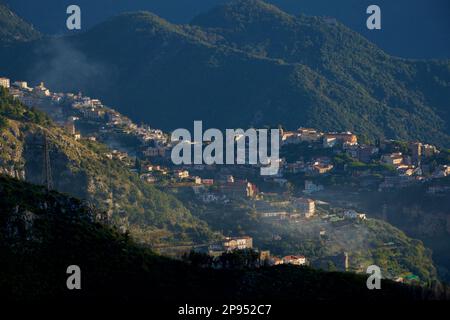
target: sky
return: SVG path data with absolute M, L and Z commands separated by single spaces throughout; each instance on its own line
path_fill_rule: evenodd
M 408 58 L 429 58 L 450 59 L 450 0 L 293 0 L 270 0 L 271 3 L 292 14 L 301 14 L 327 16 L 336 18 L 352 29 L 360 33 L 390 54 Z M 187 23 L 195 16 L 210 9 L 216 5 L 228 0 L 42 0 L 38 1 L 24 0 L 1 0 L 20 16 L 34 25 L 36 29 L 47 34 L 62 34 L 68 32 L 65 26 L 67 17 L 66 8 L 72 4 L 80 5 L 82 16 L 82 27 L 86 29 L 122 12 L 142 10 L 148 10 L 174 23 Z M 366 27 L 366 8 L 373 3 L 381 8 L 382 29 L 369 31 Z

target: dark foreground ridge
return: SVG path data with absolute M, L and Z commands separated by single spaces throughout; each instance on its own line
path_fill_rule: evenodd
M 423 301 L 437 298 L 431 290 L 403 285 L 388 281 L 382 281 L 382 290 L 367 290 L 365 277 L 349 273 L 327 272 L 290 266 L 253 269 L 227 270 L 204 269 L 159 256 L 146 249 L 135 244 L 129 237 L 102 223 L 103 213 L 76 199 L 54 192 L 48 192 L 42 188 L 2 176 L 0 180 L 0 293 L 2 301 L 23 302 L 93 302 L 103 300 L 122 302 L 138 302 L 142 301 L 188 303 L 203 302 L 216 303 L 254 301 L 311 301 L 361 301 Z M 67 290 L 67 267 L 74 264 L 80 266 L 82 275 L 81 290 Z

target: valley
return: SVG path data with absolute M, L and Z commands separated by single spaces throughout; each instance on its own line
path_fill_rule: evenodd
M 312 200 L 302 195 L 303 189 L 295 190 L 299 182 L 291 179 L 303 171 L 299 167 L 293 170 L 290 158 L 297 160 L 295 148 L 303 147 L 294 140 L 303 138 L 300 134 L 296 139 L 291 132 L 283 132 L 283 145 L 282 154 L 288 149 L 290 154 L 277 176 L 265 178 L 259 175 L 259 165 L 250 163 L 238 165 L 172 164 L 170 158 L 172 145 L 168 134 L 161 130 L 137 125 L 116 111 L 101 104 L 99 100 L 87 97 L 53 93 L 41 84 L 34 89 L 20 88 L 25 83 L 18 82 L 9 90 L 16 98 L 45 112 L 60 125 L 55 128 L 60 138 L 49 136 L 52 141 L 72 140 L 73 146 L 57 143 L 53 148 L 67 150 L 59 154 L 54 152 L 50 154 L 56 190 L 64 191 L 90 201 L 108 211 L 110 221 L 124 231 L 130 232 L 136 240 L 146 244 L 163 254 L 179 257 L 192 250 L 214 254 L 212 248 L 225 237 L 251 237 L 253 243 L 250 247 L 269 252 L 268 261 L 273 264 L 283 256 L 298 255 L 305 256 L 309 265 L 328 270 L 338 270 L 364 273 L 366 267 L 374 263 L 382 267 L 387 278 L 404 280 L 409 277 L 425 282 L 438 278 L 431 258 L 432 254 L 422 243 L 409 239 L 399 230 L 394 229 L 385 233 L 391 226 L 361 214 L 353 216 L 351 204 L 333 202 L 344 197 L 336 194 L 330 198 L 321 198 L 322 191 Z M 118 195 L 122 192 L 116 185 L 116 175 L 112 176 L 110 172 L 116 172 L 121 165 L 132 182 L 178 200 L 187 214 L 187 219 L 199 225 L 194 233 L 188 234 L 155 228 L 152 220 L 139 218 L 135 213 L 144 208 L 144 214 L 148 216 L 145 198 L 135 198 L 134 205 Z M 101 155 L 106 166 L 104 182 L 109 193 L 104 201 L 100 200 L 99 186 L 90 185 L 76 191 L 70 187 L 78 178 L 77 187 L 89 182 L 89 167 L 82 166 L 74 172 L 68 166 L 66 157 L 77 150 L 77 143 L 96 154 L 92 159 Z M 23 172 L 18 177 L 38 184 L 42 183 L 39 157 L 32 158 L 26 155 L 42 152 L 30 147 L 38 137 L 30 138 L 30 134 L 23 147 L 25 158 L 20 160 L 21 154 L 12 169 L 4 173 Z M 330 175 L 328 171 L 310 176 L 309 188 Z M 159 212 L 154 221 L 165 221 L 174 209 L 168 209 L 167 214 Z M 305 199 L 313 204 L 307 215 L 302 203 Z M 100 142 L 108 143 L 111 148 L 126 144 L 126 149 L 109 149 Z M 120 143 L 134 138 L 135 144 Z M 338 170 L 333 175 L 342 176 L 347 174 Z M 346 255 L 348 261 L 343 264 L 341 255 Z M 19 163 L 24 163 L 22 171 L 17 168 Z M 65 184 L 65 177 L 70 178 L 71 184 Z M 325 153 L 328 147 L 314 152 Z M 413 262 L 412 256 L 421 257 Z M 47 92 L 40 98 L 39 92 Z M 76 173 L 82 168 L 82 176 Z M 175 218 L 177 224 L 181 218 Z
M 147 11 L 121 13 L 85 30 L 57 36 L 43 34 L 0 3 L 0 261 L 0 297 L 10 301 L 70 300 L 86 302 L 93 297 L 121 301 L 183 302 L 192 301 L 217 303 L 269 299 L 284 301 L 410 301 L 448 300 L 450 277 L 450 60 L 414 60 L 391 56 L 334 18 L 291 14 L 261 0 L 230 0 L 198 15 L 189 23 L 175 24 Z M 87 276 L 82 291 L 68 291 L 60 286 L 68 263 L 79 263 Z M 374 266 L 380 272 L 384 290 L 371 290 L 366 281 Z
M 45 38 L 21 43 L 1 52 L 0 67 L 5 77 L 26 79 L 34 83 L 45 82 L 56 91 L 69 92 L 81 91 L 87 95 L 97 97 L 138 123 L 142 121 L 167 131 L 186 127 L 196 120 L 203 120 L 205 127 L 220 128 L 276 127 L 281 124 L 290 130 L 300 127 L 310 127 L 325 131 L 350 131 L 369 137 L 373 142 L 376 138 L 410 140 L 416 139 L 443 147 L 450 146 L 448 107 L 450 96 L 448 85 L 450 77 L 448 61 L 411 60 L 391 57 L 359 35 L 338 22 L 330 24 L 325 18 L 290 15 L 273 6 L 258 0 L 245 1 L 233 1 L 200 16 L 187 25 L 175 25 L 149 12 L 126 13 L 110 19 L 78 35 L 56 38 Z

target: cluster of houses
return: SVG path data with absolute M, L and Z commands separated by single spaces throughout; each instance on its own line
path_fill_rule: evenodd
M 252 237 L 248 236 L 241 236 L 239 237 L 226 237 L 221 241 L 217 243 L 213 244 L 208 247 L 208 254 L 211 256 L 216 258 L 221 256 L 224 252 L 230 252 L 238 250 L 253 249 L 257 252 L 259 256 L 259 260 L 261 265 L 266 265 L 270 266 L 284 264 L 298 265 L 299 266 L 308 264 L 306 257 L 302 255 L 291 255 L 280 257 L 272 256 L 268 250 L 258 250 L 253 247 L 253 241 Z
M 282 131 L 281 138 L 282 144 L 296 144 L 306 142 L 322 142 L 324 147 L 333 147 L 340 144 L 346 147 L 356 145 L 358 144 L 357 136 L 350 132 L 341 132 L 343 133 L 334 132 L 324 133 L 312 128 L 300 128 L 296 131 Z
M 349 270 L 349 256 L 347 252 L 338 253 L 334 256 L 329 256 L 314 260 L 312 262 L 303 255 L 288 255 L 281 257 L 271 255 L 270 251 L 266 250 L 260 250 L 253 247 L 253 238 L 249 236 L 239 236 L 235 237 L 226 237 L 220 241 L 210 245 L 206 249 L 206 253 L 215 259 L 217 259 L 225 253 L 234 252 L 241 250 L 251 249 L 258 254 L 258 260 L 259 266 L 273 266 L 285 264 L 300 266 L 307 266 L 312 265 L 315 267 L 327 270 L 331 261 L 335 267 L 339 270 L 345 271 Z M 203 249 L 199 251 L 205 252 Z
M 286 201 L 276 202 L 270 202 L 263 200 L 256 200 L 254 203 L 257 216 L 264 219 L 273 220 L 285 220 L 297 222 L 304 219 L 308 219 L 312 217 L 316 214 L 316 210 L 315 201 L 311 199 L 302 197 L 300 198 L 294 198 Z
M 273 221 L 283 221 L 291 223 L 304 222 L 312 217 L 319 216 L 322 220 L 326 220 L 332 222 L 336 222 L 346 220 L 355 220 L 362 221 L 367 219 L 366 214 L 358 212 L 352 209 L 342 209 L 336 214 L 323 214 L 318 215 L 318 211 L 316 209 L 316 201 L 309 198 L 302 197 L 298 198 L 292 198 L 286 201 L 270 202 L 263 200 L 255 200 L 254 203 L 257 216 L 263 219 Z
M 46 113 L 57 123 L 62 126 L 77 139 L 81 139 L 81 134 L 77 131 L 78 123 L 83 123 L 94 124 L 99 126 L 98 134 L 107 135 L 111 133 L 122 133 L 135 136 L 141 143 L 142 152 L 151 156 L 155 155 L 155 148 L 157 155 L 163 155 L 166 149 L 165 146 L 168 136 L 158 129 L 153 129 L 146 125 L 138 126 L 129 119 L 113 109 L 107 107 L 98 99 L 88 97 L 81 94 L 51 92 L 42 82 L 38 85 L 34 87 L 29 87 L 28 83 L 24 81 L 16 81 L 11 83 L 11 80 L 7 78 L 0 78 L 0 86 L 8 88 L 11 95 L 29 107 L 34 107 Z M 95 136 L 87 137 L 94 141 Z
M 235 179 L 232 175 L 228 175 L 220 179 L 203 179 L 195 176 L 199 185 L 193 186 L 194 193 L 197 195 L 198 199 L 205 203 L 228 203 L 233 200 L 257 198 L 258 190 L 255 184 L 252 183 L 245 179 Z
M 386 176 L 379 187 L 379 191 L 396 187 L 404 187 L 416 182 L 426 181 L 445 177 L 450 175 L 450 165 L 440 165 L 433 169 L 427 164 L 422 163 L 422 160 L 433 156 L 439 153 L 439 150 L 434 146 L 418 142 L 408 143 L 408 148 L 411 154 L 407 155 L 400 152 L 395 152 L 383 154 L 380 159 L 381 163 L 389 165 L 395 168 L 397 174 L 393 176 Z
M 0 86 L 8 88 L 11 95 L 25 104 L 39 109 L 47 113 L 53 120 L 61 125 L 76 139 L 82 139 L 78 128 L 81 123 L 93 123 L 99 126 L 98 134 L 85 137 L 90 140 L 96 140 L 98 136 L 111 137 L 110 133 L 122 133 L 135 136 L 140 143 L 136 148 L 136 156 L 152 162 L 156 159 L 170 159 L 172 147 L 167 134 L 160 130 L 143 125 L 139 126 L 118 112 L 103 105 L 99 99 L 94 99 L 80 94 L 51 92 L 43 83 L 31 88 L 26 81 L 15 81 L 2 77 L 0 81 Z M 408 143 L 408 155 L 389 147 L 394 141 L 387 140 L 375 145 L 359 144 L 357 136 L 351 132 L 324 132 L 311 128 L 300 128 L 294 131 L 281 131 L 281 145 L 305 143 L 321 148 L 329 149 L 336 153 L 346 153 L 354 159 L 367 164 L 376 162 L 395 168 L 395 174 L 386 175 L 377 188 L 381 191 L 387 189 L 406 186 L 416 182 L 445 177 L 450 175 L 450 165 L 443 164 L 433 168 L 422 160 L 436 155 L 440 152 L 435 146 L 418 142 Z M 171 171 L 173 178 L 184 181 L 190 181 L 199 186 L 219 184 L 219 194 L 201 192 L 204 202 L 223 201 L 240 197 L 254 197 L 256 187 L 247 181 L 236 181 L 224 183 L 218 183 L 208 179 L 203 179 L 198 176 L 190 176 L 187 169 L 169 169 L 170 165 L 162 170 L 145 170 L 140 177 L 149 184 L 156 182 L 155 172 L 165 175 Z M 304 193 L 308 195 L 323 190 L 324 186 L 313 182 L 314 176 L 333 174 L 336 169 L 332 159 L 328 156 L 317 156 L 306 161 L 301 157 L 292 162 L 280 159 L 280 169 L 277 175 L 264 179 L 281 185 L 287 184 L 284 174 L 305 173 L 309 178 L 305 183 Z M 130 162 L 127 152 L 115 150 L 108 157 Z M 215 170 L 216 166 L 194 165 L 192 171 Z M 245 177 L 245 170 L 259 170 L 250 166 L 241 166 L 243 175 Z M 362 176 L 369 173 L 362 170 L 357 173 Z M 439 193 L 439 190 L 429 189 L 430 193 Z
M 126 152 L 118 151 L 120 150 L 113 149 L 112 151 L 104 154 L 108 159 L 113 159 L 121 161 L 127 164 L 127 165 L 131 165 L 132 161 L 132 160 Z M 92 139 L 92 138 L 93 137 L 89 138 Z
M 406 186 L 416 182 L 445 177 L 450 175 L 450 165 L 442 164 L 436 167 L 432 167 L 424 160 L 440 153 L 436 146 L 419 142 L 412 142 L 407 144 L 408 151 L 406 155 L 392 147 L 397 142 L 393 140 L 386 140 L 377 144 L 377 146 L 364 144 L 359 144 L 357 136 L 350 132 L 330 132 L 326 133 L 310 128 L 300 128 L 295 131 L 282 131 L 282 145 L 305 143 L 322 148 L 331 148 L 336 153 L 344 153 L 356 160 L 366 164 L 373 163 L 377 163 L 389 166 L 395 170 L 394 174 L 385 176 L 383 182 L 379 184 L 379 191 L 387 189 Z M 305 161 L 301 159 L 291 162 L 282 161 L 282 169 L 280 172 L 281 177 L 285 173 L 304 173 L 310 176 L 333 173 L 334 166 L 330 157 L 322 156 Z M 323 190 L 323 186 L 317 185 L 310 181 L 305 186 L 304 193 L 309 194 Z M 369 173 L 362 170 L 358 174 L 363 176 Z
M 329 157 L 318 157 L 310 161 L 306 162 L 302 160 L 298 160 L 294 162 L 289 163 L 282 161 L 283 172 L 296 174 L 301 172 L 306 173 L 310 175 L 321 175 L 330 172 L 334 167 Z

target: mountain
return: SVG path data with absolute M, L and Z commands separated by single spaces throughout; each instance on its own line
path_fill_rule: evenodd
M 395 1 L 385 0 L 379 0 L 375 3 L 382 9 L 382 30 L 367 30 L 365 21 L 367 7 L 373 3 L 368 0 L 340 0 L 339 2 L 327 0 L 304 0 L 300 1 L 284 0 L 271 0 L 270 2 L 288 13 L 297 15 L 301 13 L 317 16 L 334 17 L 379 46 L 388 53 L 406 58 L 450 58 L 450 42 L 449 23 L 446 14 L 450 8 L 447 0 L 399 0 Z M 210 0 L 194 1 L 172 0 L 136 0 L 128 2 L 121 2 L 113 0 L 78 0 L 77 3 L 84 13 L 82 19 L 82 28 L 87 29 L 111 17 L 121 13 L 142 10 L 151 11 L 168 20 L 177 23 L 188 23 L 195 16 L 229 0 Z M 73 32 L 66 29 L 65 22 L 67 18 L 66 9 L 72 2 L 68 0 L 42 0 L 35 3 L 28 0 L 2 0 L 25 19 L 33 23 L 41 32 L 53 35 Z
M 448 104 L 450 100 L 450 61 L 417 61 L 391 57 L 361 36 L 333 19 L 291 15 L 259 0 L 241 1 L 226 4 L 197 17 L 188 25 L 174 25 L 148 12 L 122 14 L 99 25 L 84 33 L 73 36 L 47 39 L 18 46 L 4 54 L 0 66 L 6 75 L 46 81 L 50 87 L 64 91 L 81 90 L 89 95 L 97 96 L 138 122 L 143 121 L 167 130 L 191 126 L 193 120 L 203 120 L 206 127 L 231 128 L 280 124 L 290 129 L 308 125 L 324 130 L 350 130 L 373 139 L 381 137 L 423 141 L 444 146 L 450 146 L 450 134 Z
M 5 89 L 0 88 L 0 173 L 41 185 L 44 180 L 44 135 L 48 144 L 51 172 L 55 189 L 87 201 L 106 211 L 111 222 L 132 234 L 135 238 L 148 244 L 175 242 L 189 243 L 202 241 L 214 236 L 205 223 L 193 217 L 189 211 L 175 198 L 140 180 L 137 174 L 131 172 L 121 161 L 108 159 L 108 155 L 111 151 L 106 146 L 96 142 L 77 141 L 61 128 L 56 126 L 41 112 L 28 108 L 12 98 Z
M 276 226 L 267 223 L 263 220 L 255 222 L 251 207 L 240 206 L 240 211 L 228 206 L 199 205 L 190 187 L 178 190 L 169 188 L 162 191 L 144 183 L 119 160 L 110 160 L 107 156 L 111 151 L 104 145 L 85 139 L 78 141 L 53 124 L 44 114 L 20 104 L 2 90 L 0 94 L 0 173 L 19 178 L 37 184 L 43 184 L 45 159 L 43 147 L 46 138 L 49 145 L 50 165 L 55 189 L 80 198 L 106 211 L 108 221 L 122 230 L 128 230 L 137 241 L 160 247 L 172 244 L 187 246 L 211 241 L 220 237 L 210 229 L 227 234 L 247 234 L 253 237 L 255 246 L 269 250 L 280 257 L 295 253 L 302 253 L 312 261 L 337 255 L 347 250 L 351 255 L 351 269 L 360 271 L 372 263 L 381 267 L 384 275 L 394 278 L 400 275 L 413 273 L 424 283 L 437 279 L 430 251 L 420 242 L 410 238 L 386 223 L 376 221 L 334 228 L 330 223 L 327 235 L 331 240 L 326 244 L 314 235 L 319 232 L 305 222 L 302 227 Z M 281 235 L 284 239 L 282 244 L 271 240 L 274 233 Z M 400 244 L 401 250 L 385 248 L 384 243 Z
M 4 176 L 0 176 L 0 285 L 0 297 L 3 302 L 52 303 L 59 302 L 100 304 L 104 307 L 114 302 L 129 303 L 144 302 L 153 304 L 163 302 L 204 302 L 249 301 L 282 301 L 286 302 L 301 301 L 390 301 L 419 301 L 445 298 L 445 291 L 406 286 L 383 279 L 382 290 L 367 290 L 365 277 L 347 273 L 330 273 L 291 266 L 284 266 L 271 268 L 216 270 L 197 266 L 161 257 L 138 245 L 115 229 L 102 223 L 105 213 L 87 206 L 79 200 Z M 65 284 L 68 276 L 65 269 L 74 264 L 81 268 L 81 290 L 67 290 Z
M 14 42 L 20 42 L 33 40 L 37 39 L 41 36 L 39 32 L 33 28 L 33 27 L 18 16 L 7 7 L 4 4 L 0 3 L 0 44 L 3 46 L 10 44 Z
M 450 61 L 414 61 L 391 57 L 359 35 L 333 19 L 302 16 L 296 17 L 286 14 L 275 7 L 258 0 L 236 1 L 216 8 L 194 19 L 192 24 L 197 25 L 222 37 L 221 44 L 260 56 L 275 59 L 298 66 L 306 66 L 313 70 L 294 70 L 294 76 L 299 84 L 307 90 L 313 104 L 307 120 L 308 125 L 322 127 L 330 130 L 334 126 L 344 129 L 349 128 L 361 133 L 369 133 L 407 139 L 416 138 L 427 140 L 439 139 L 448 145 L 449 122 L 448 103 L 450 96 L 448 88 L 450 76 Z

